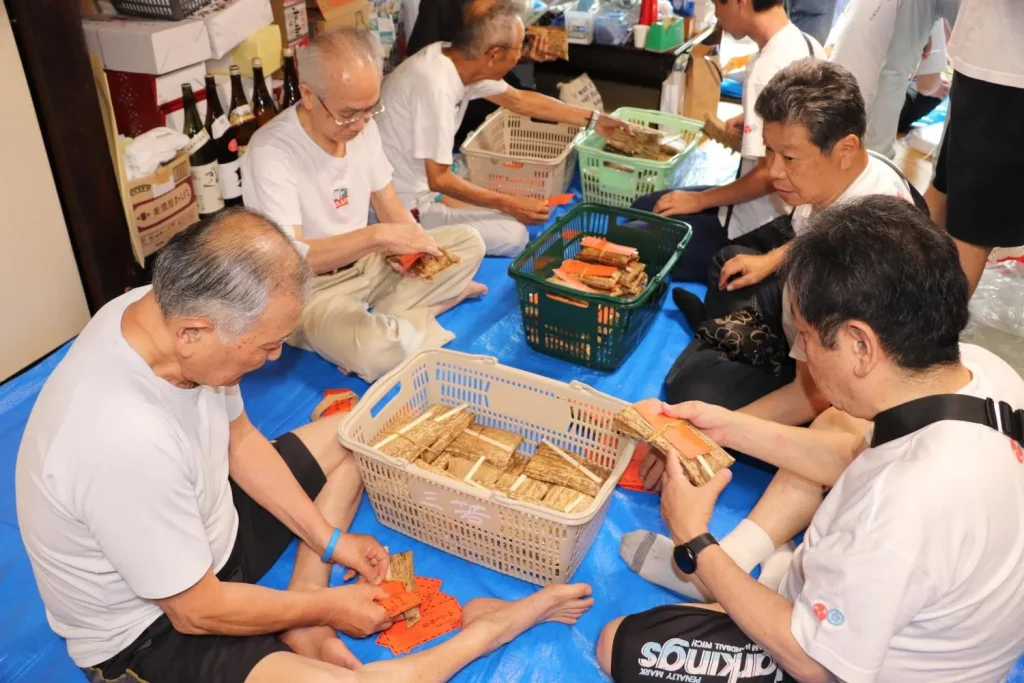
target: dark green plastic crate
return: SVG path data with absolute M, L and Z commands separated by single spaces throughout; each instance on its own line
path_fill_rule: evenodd
M 638 210 L 583 203 L 574 208 L 530 244 L 509 268 L 509 276 L 514 277 L 527 343 L 537 351 L 591 368 L 609 370 L 617 369 L 637 347 L 661 309 L 671 282 L 671 271 L 692 234 L 688 224 Z M 580 240 L 587 235 L 600 236 L 616 243 L 637 248 L 641 262 L 646 263 L 649 283 L 641 295 L 630 301 L 605 295 L 585 293 L 546 281 L 564 260 L 577 257 L 581 249 Z M 647 227 L 638 227 L 630 222 L 641 222 Z

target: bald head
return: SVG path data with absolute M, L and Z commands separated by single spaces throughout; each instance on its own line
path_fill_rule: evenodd
M 382 67 L 381 49 L 378 42 L 369 31 L 352 28 L 339 28 L 319 34 L 307 47 L 298 49 L 300 79 L 314 92 L 322 97 L 329 97 L 332 92 L 365 73 L 372 73 L 379 79 Z
M 204 318 L 210 320 L 222 337 L 230 339 L 245 333 L 259 320 L 273 296 L 292 296 L 304 304 L 311 293 L 313 273 L 288 236 L 270 220 L 251 209 L 233 208 L 222 211 L 179 233 L 162 249 L 155 262 L 153 270 L 153 290 L 164 319 L 185 318 Z

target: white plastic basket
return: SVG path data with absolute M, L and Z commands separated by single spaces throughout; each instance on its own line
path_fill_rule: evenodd
M 628 404 L 574 381 L 572 385 L 500 365 L 495 358 L 434 349 L 417 354 L 374 384 L 339 427 L 339 441 L 354 453 L 370 500 L 380 523 L 437 548 L 508 575 L 539 585 L 567 582 L 583 560 L 604 519 L 615 486 L 628 464 L 636 443 L 615 431 L 612 417 Z M 432 404 L 469 405 L 480 423 L 519 433 L 525 439 L 520 452 L 531 455 L 543 439 L 613 470 L 589 509 L 567 515 L 538 505 L 512 500 L 503 494 L 429 472 L 403 460 L 385 455 L 369 445 L 396 419 L 411 412 L 421 412 Z
M 509 195 L 543 199 L 564 193 L 572 180 L 576 164 L 576 152 L 572 144 L 581 127 L 566 124 L 535 121 L 504 109 L 500 109 L 488 117 L 482 125 L 467 138 L 460 149 L 465 156 L 471 182 L 487 189 Z

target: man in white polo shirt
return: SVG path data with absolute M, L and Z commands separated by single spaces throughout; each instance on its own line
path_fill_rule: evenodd
M 528 241 L 527 225 L 544 223 L 550 210 L 544 200 L 511 196 L 488 190 L 459 177 L 452 170 L 454 140 L 469 102 L 482 97 L 513 112 L 543 120 L 583 126 L 594 125 L 605 131 L 618 124 L 609 117 L 534 92 L 517 90 L 501 80 L 521 57 L 524 29 L 517 5 L 509 0 L 474 0 L 463 11 L 465 24 L 453 43 L 433 43 L 406 60 L 384 82 L 382 101 L 386 109 L 378 119 L 384 148 L 394 169 L 394 185 L 404 206 L 416 212 L 422 225 L 429 229 L 460 223 L 474 226 L 485 240 L 488 255 L 513 256 L 519 253 Z
M 793 294 L 795 320 L 812 375 L 834 406 L 875 426 L 858 434 L 790 427 L 697 402 L 665 407 L 666 414 L 691 421 L 722 445 L 764 457 L 819 486 L 816 512 L 778 593 L 747 575 L 707 531 L 716 500 L 731 478 L 724 469 L 702 488 L 690 485 L 675 457 L 668 457 L 661 509 L 676 545 L 672 556 L 680 572 L 697 577 L 717 603 L 713 606 L 671 605 L 615 620 L 605 627 L 598 646 L 598 659 L 616 682 L 630 683 L 673 672 L 699 674 L 706 683 L 742 680 L 752 683 L 805 682 L 997 683 L 1004 680 L 1024 650 L 1024 520 L 1018 512 L 1024 507 L 1024 381 L 1010 366 L 987 350 L 958 343 L 968 319 L 968 289 L 953 241 L 919 210 L 893 197 L 872 196 L 833 206 L 817 214 L 789 250 L 782 277 Z M 820 486 L 832 487 L 823 502 Z
M 381 114 L 379 48 L 369 32 L 343 29 L 319 35 L 310 46 L 299 51 L 302 102 L 283 112 L 254 135 L 243 158 L 244 204 L 265 212 L 291 233 L 318 277 L 316 291 L 289 343 L 318 353 L 343 369 L 371 383 L 416 351 L 442 347 L 455 337 L 438 323 L 436 317 L 468 298 L 483 296 L 487 288 L 472 280 L 484 256 L 484 245 L 475 228 L 456 224 L 428 234 L 400 202 L 391 181 L 391 167 L 385 156 L 374 116 Z M 443 248 L 458 261 L 429 280 L 401 275 L 386 261 L 389 255 L 423 253 L 438 255 Z M 378 223 L 368 224 L 371 205 Z

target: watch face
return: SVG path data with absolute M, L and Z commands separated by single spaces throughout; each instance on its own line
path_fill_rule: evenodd
M 688 545 L 675 546 L 674 553 L 674 560 L 680 571 L 686 574 L 691 574 L 695 572 L 696 568 L 696 558 L 692 551 Z

